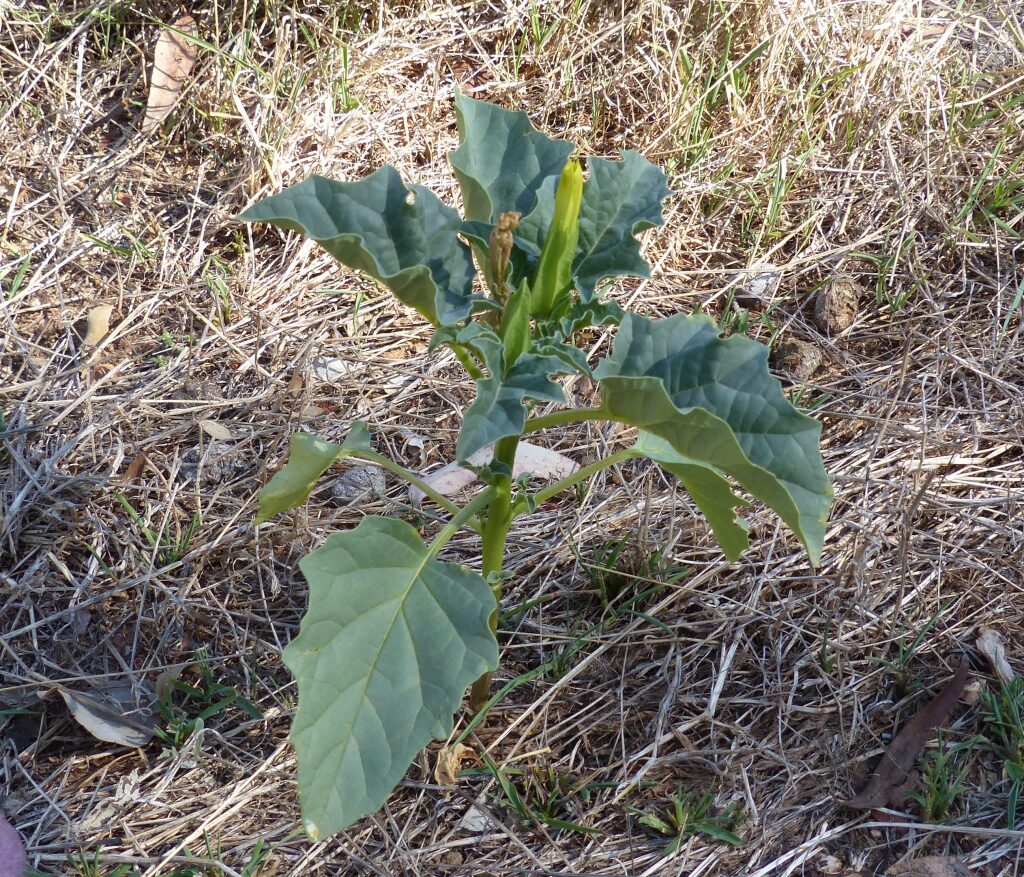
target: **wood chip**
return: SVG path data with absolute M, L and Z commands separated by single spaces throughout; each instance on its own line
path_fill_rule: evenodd
M 190 14 L 185 13 L 176 20 L 171 28 L 165 28 L 161 31 L 154 53 L 154 62 L 145 115 L 141 128 L 143 135 L 151 134 L 170 113 L 180 98 L 181 91 L 191 71 L 197 56 L 196 45 L 184 35 L 198 37 L 198 27 Z

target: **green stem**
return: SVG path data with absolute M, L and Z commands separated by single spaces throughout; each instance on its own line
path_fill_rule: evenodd
M 567 489 L 581 482 L 600 471 L 624 461 L 642 456 L 631 449 L 627 449 L 612 454 L 607 457 L 584 466 L 572 474 L 536 492 L 532 496 L 535 505 L 540 505 Z M 513 505 L 513 520 L 527 510 L 527 503 L 525 499 L 521 499 Z
M 471 357 L 461 345 L 450 344 L 448 345 L 471 378 L 477 380 L 483 378 L 483 373 Z
M 491 632 L 496 635 L 502 588 L 502 572 L 507 534 L 513 519 L 512 510 L 512 478 L 510 474 L 496 477 L 491 487 L 493 491 L 482 530 L 482 574 L 490 586 L 495 598 L 496 607 L 490 618 Z M 512 436 L 498 441 L 495 446 L 493 460 L 505 465 L 511 474 L 519 442 L 519 436 Z M 492 674 L 486 673 L 474 683 L 470 696 L 471 709 L 478 710 L 488 698 Z
M 609 419 L 609 412 L 602 406 L 588 408 L 573 408 L 559 411 L 529 419 L 526 424 L 523 435 L 548 428 L 565 424 L 593 420 L 600 420 Z
M 470 523 L 475 516 L 489 505 L 497 495 L 495 487 L 489 486 L 479 496 L 475 498 L 463 508 L 459 510 L 437 535 L 431 543 L 429 549 L 429 556 L 435 556 L 458 531 L 461 527 Z

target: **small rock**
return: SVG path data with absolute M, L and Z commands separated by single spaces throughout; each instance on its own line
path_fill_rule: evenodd
M 253 464 L 252 454 L 248 452 L 240 452 L 232 443 L 214 440 L 206 443 L 205 451 L 198 446 L 190 448 L 182 454 L 176 480 L 183 482 L 194 481 L 201 476 L 203 481 L 208 484 L 222 482 L 251 471 Z
M 327 382 L 334 382 L 358 375 L 361 369 L 359 364 L 338 358 L 316 357 L 312 363 L 313 374 L 319 380 Z
M 330 492 L 335 499 L 345 503 L 352 503 L 360 499 L 369 493 L 379 496 L 383 495 L 386 485 L 384 474 L 379 467 L 368 465 L 350 467 L 331 485 Z
M 841 333 L 851 326 L 857 317 L 860 297 L 863 290 L 859 283 L 848 277 L 835 277 L 819 290 L 814 303 L 814 318 L 819 328 L 832 334 Z
M 820 351 L 814 344 L 796 339 L 786 339 L 773 346 L 772 355 L 773 364 L 781 371 L 798 381 L 803 382 L 809 380 L 822 364 L 822 355 Z
M 475 806 L 470 806 L 462 818 L 459 823 L 459 828 L 470 833 L 485 833 L 498 829 L 500 826 L 491 817 Z
M 781 271 L 776 267 L 766 263 L 756 263 L 741 272 L 734 282 L 735 286 L 734 300 L 742 307 L 755 307 L 762 306 L 773 298 L 779 286 L 781 279 Z

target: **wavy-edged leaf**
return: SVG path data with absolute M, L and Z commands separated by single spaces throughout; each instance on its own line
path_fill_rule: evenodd
M 461 330 L 440 329 L 432 343 L 458 343 L 473 349 L 484 362 L 489 374 L 477 380 L 477 398 L 465 414 L 456 449 L 456 462 L 465 463 L 476 452 L 500 439 L 522 433 L 528 414 L 524 401 L 528 399 L 558 402 L 566 402 L 562 387 L 550 379 L 553 375 L 570 373 L 576 369 L 574 365 L 557 355 L 528 352 L 521 354 L 510 368 L 506 368 L 504 349 L 500 338 L 491 329 L 473 323 Z
M 574 147 L 570 142 L 550 138 L 536 130 L 525 112 L 507 110 L 492 104 L 457 94 L 455 103 L 460 146 L 450 154 L 449 159 L 462 191 L 466 219 L 494 223 L 502 212 L 518 211 L 525 220 L 537 206 L 538 190 L 546 180 L 550 180 L 553 208 L 554 185 Z
M 586 301 L 575 300 L 565 312 L 558 315 L 554 324 L 562 339 L 570 338 L 577 332 L 593 326 L 619 325 L 626 314 L 623 308 L 613 300 L 604 300 L 597 298 L 592 298 Z
M 454 324 L 469 315 L 472 303 L 473 266 L 470 248 L 457 237 L 461 221 L 457 211 L 443 204 L 429 189 L 414 184 L 407 187 L 394 167 L 384 166 L 359 181 L 341 182 L 314 175 L 296 185 L 256 203 L 238 217 L 245 222 L 262 221 L 300 233 L 320 243 L 339 262 L 369 274 L 389 288 L 404 303 L 416 309 L 434 325 Z
M 593 371 L 588 362 L 585 351 L 576 346 L 571 339 L 575 333 L 591 326 L 618 325 L 625 312 L 617 303 L 593 298 L 587 302 L 574 300 L 561 316 L 541 323 L 538 328 L 538 338 L 534 345 L 537 353 L 558 356 L 574 370 L 593 378 Z
M 320 476 L 336 461 L 354 452 L 370 450 L 370 439 L 365 424 L 356 420 L 342 444 L 330 442 L 308 433 L 295 433 L 291 435 L 289 458 L 284 468 L 277 472 L 259 494 L 259 512 L 256 519 L 257 525 L 282 512 L 295 507 L 305 502 Z
M 661 209 L 663 200 L 671 194 L 663 172 L 633 150 L 625 150 L 621 160 L 588 158 L 589 176 L 584 187 L 580 219 L 580 231 L 577 256 L 574 264 L 573 275 L 581 296 L 585 301 L 592 296 L 598 283 L 608 276 L 631 275 L 645 277 L 649 275 L 649 266 L 640 254 L 640 247 L 635 235 L 646 229 L 664 224 Z
M 681 455 L 665 440 L 641 430 L 632 450 L 654 461 L 677 478 L 691 495 L 705 516 L 723 551 L 730 561 L 735 561 L 748 546 L 748 531 L 746 522 L 736 516 L 734 509 L 750 505 L 747 501 L 733 493 L 726 478 L 712 467 Z
M 474 680 L 497 665 L 497 645 L 488 621 L 497 604 L 482 576 L 460 565 L 434 559 L 413 527 L 400 520 L 366 516 L 355 529 L 331 535 L 322 546 L 299 561 L 310 586 L 309 607 L 298 636 L 284 650 L 284 660 L 298 683 L 298 706 L 290 733 L 298 759 L 298 784 L 304 824 L 313 838 L 330 836 L 362 816 L 378 810 L 420 750 L 431 740 L 448 736 L 464 691 Z
M 660 321 L 626 314 L 611 353 L 594 371 L 610 416 L 666 440 L 678 454 L 736 479 L 744 489 L 773 508 L 802 541 L 815 565 L 819 562 L 832 490 L 822 462 L 819 444 L 821 424 L 792 407 L 767 369 L 767 348 L 743 336 L 719 337 L 719 328 L 705 315 L 677 315 Z

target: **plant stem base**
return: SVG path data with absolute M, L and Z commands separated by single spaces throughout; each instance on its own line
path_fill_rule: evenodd
M 474 713 L 482 709 L 490 696 L 492 673 L 487 673 L 476 680 L 471 689 L 469 699 L 469 704 L 470 708 Z

